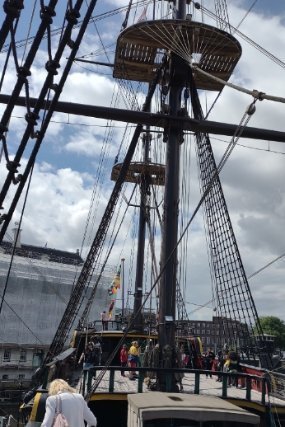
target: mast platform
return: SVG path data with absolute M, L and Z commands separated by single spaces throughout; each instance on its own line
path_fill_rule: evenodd
M 165 166 L 161 164 L 154 163 L 136 162 L 132 162 L 129 167 L 125 180 L 127 182 L 139 184 L 142 182 L 142 176 L 147 176 L 149 179 L 151 185 L 156 185 L 165 186 Z M 113 166 L 111 176 L 111 180 L 116 181 L 118 178 L 120 171 L 122 167 L 122 163 L 117 163 Z
M 231 34 L 206 24 L 189 20 L 166 20 L 146 21 L 135 24 L 124 30 L 119 36 L 117 42 L 113 77 L 122 79 L 149 82 L 153 80 L 165 54 L 175 53 L 190 64 L 195 64 L 202 70 L 225 81 L 229 79 L 241 55 L 241 45 Z M 223 89 L 223 84 L 195 72 L 194 77 L 197 89 L 219 91 Z

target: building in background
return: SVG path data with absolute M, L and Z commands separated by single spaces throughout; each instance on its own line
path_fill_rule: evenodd
M 191 329 L 192 335 L 200 337 L 204 349 L 211 348 L 216 352 L 221 349 L 226 345 L 233 348 L 242 348 L 245 344 L 243 336 L 247 336 L 247 325 L 244 324 L 236 320 L 227 319 L 222 317 L 213 316 L 212 320 L 191 320 L 188 322 Z M 230 323 L 232 335 L 230 337 L 228 329 Z
M 0 299 L 5 292 L 0 318 L 0 399 L 9 398 L 9 389 L 28 387 L 32 376 L 36 369 L 40 366 L 44 356 L 54 336 L 67 304 L 76 278 L 80 271 L 83 261 L 78 251 L 74 253 L 52 249 L 45 247 L 38 247 L 22 244 L 18 240 L 8 281 L 7 276 L 10 267 L 13 244 L 9 242 L 3 242 L 0 246 Z M 107 299 L 107 290 L 114 275 L 115 269 L 106 268 L 97 288 L 96 298 L 90 312 L 89 318 L 92 322 L 99 319 L 101 311 L 106 307 Z M 95 273 L 89 284 L 88 289 L 76 320 L 77 324 L 82 311 L 89 296 L 93 285 L 98 278 Z

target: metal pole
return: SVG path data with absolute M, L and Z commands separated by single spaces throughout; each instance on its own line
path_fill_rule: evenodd
M 124 293 L 125 295 L 124 286 L 124 264 L 125 258 L 122 258 L 121 261 L 121 280 L 122 284 L 121 288 L 122 296 L 122 322 L 123 322 L 125 307 L 124 308 L 125 302 Z
M 143 332 L 143 316 L 140 308 L 142 304 L 143 287 L 144 265 L 145 240 L 146 230 L 146 223 L 148 212 L 148 204 L 147 195 L 149 188 L 149 178 L 148 174 L 142 174 L 141 177 L 140 191 L 141 195 L 140 208 L 139 218 L 138 241 L 138 250 L 137 254 L 136 275 L 135 285 L 134 302 L 134 307 L 133 314 L 135 317 L 134 325 L 134 329 L 139 332 Z M 143 134 L 144 151 L 144 162 L 145 164 L 149 163 L 149 154 L 151 135 L 149 131 L 149 127 L 148 126 L 146 132 L 147 133 Z

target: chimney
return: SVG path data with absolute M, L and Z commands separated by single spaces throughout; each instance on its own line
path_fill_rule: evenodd
M 15 247 L 20 248 L 21 248 L 21 229 L 19 229 L 19 223 L 17 222 L 15 222 L 15 228 L 12 229 L 14 236 L 14 241 Z

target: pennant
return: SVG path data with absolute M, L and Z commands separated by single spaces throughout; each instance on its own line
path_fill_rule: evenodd
M 147 13 L 148 3 L 144 8 L 142 13 L 138 19 L 137 21 L 138 23 L 144 21 L 148 20 L 147 19 Z
M 115 303 L 115 301 L 112 301 L 109 308 L 109 314 L 108 312 L 109 315 L 110 320 L 112 317 L 112 313 Z
M 120 281 L 121 269 L 121 265 L 120 265 L 112 281 L 112 282 L 107 291 L 108 292 L 109 300 L 109 304 L 108 313 L 109 319 L 111 319 L 113 314 L 114 306 L 115 308 L 116 297 L 118 290 L 119 288 L 120 290 Z

